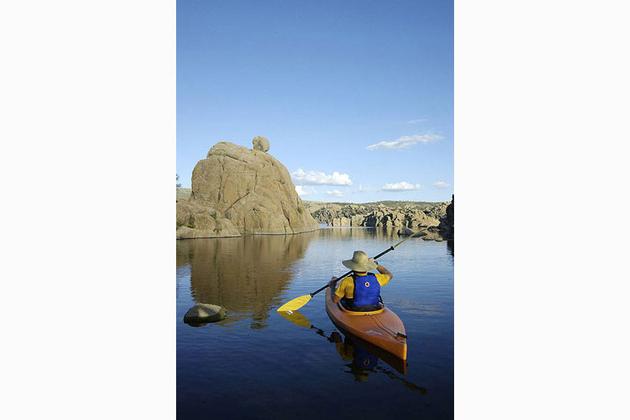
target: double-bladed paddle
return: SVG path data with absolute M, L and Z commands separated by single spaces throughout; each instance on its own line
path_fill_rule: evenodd
M 331 283 L 328 283 L 319 289 L 309 294 L 298 297 L 286 303 L 277 309 L 278 312 L 290 312 L 295 311 L 299 309 L 308 303 L 315 295 L 329 287 Z M 417 232 L 412 234 L 407 238 L 391 246 L 387 249 L 371 259 L 375 260 L 393 250 L 400 245 L 406 241 L 417 235 Z M 342 279 L 350 275 L 353 271 L 351 270 L 337 278 L 333 284 Z

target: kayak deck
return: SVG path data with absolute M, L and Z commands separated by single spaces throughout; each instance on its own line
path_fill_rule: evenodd
M 407 346 L 406 333 L 404 325 L 398 316 L 386 307 L 382 310 L 370 312 L 357 312 L 349 311 L 331 301 L 331 291 L 329 287 L 326 291 L 326 311 L 332 321 L 338 328 L 382 349 L 403 360 L 407 359 Z

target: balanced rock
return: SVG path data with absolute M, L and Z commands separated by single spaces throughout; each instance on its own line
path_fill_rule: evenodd
M 254 150 L 258 150 L 263 152 L 267 152 L 269 150 L 270 146 L 269 140 L 265 137 L 261 136 L 257 136 L 252 140 L 253 148 Z
M 237 234 L 289 234 L 317 230 L 318 224 L 306 209 L 296 192 L 287 169 L 272 156 L 264 152 L 264 142 L 254 140 L 254 150 L 226 142 L 217 143 L 209 151 L 206 158 L 198 162 L 193 171 L 191 196 L 188 202 L 177 202 L 178 238 L 199 237 L 210 234 L 229 236 Z M 261 150 L 256 149 L 256 144 L 260 144 Z
M 199 324 L 219 321 L 225 319 L 227 315 L 226 309 L 220 306 L 211 304 L 200 303 L 195 305 L 187 311 L 184 317 L 184 322 L 190 324 Z

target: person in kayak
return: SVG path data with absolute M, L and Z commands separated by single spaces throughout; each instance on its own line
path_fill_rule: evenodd
M 336 290 L 334 288 L 337 278 L 333 276 L 330 282 L 331 290 L 335 290 L 331 297 L 334 303 L 341 302 L 346 309 L 354 311 L 372 311 L 382 308 L 382 303 L 380 291 L 381 286 L 385 286 L 393 277 L 392 273 L 372 259 L 363 251 L 355 251 L 351 260 L 342 260 L 343 265 L 353 270 L 352 274 L 338 282 Z M 374 269 L 378 270 L 378 274 L 369 272 Z

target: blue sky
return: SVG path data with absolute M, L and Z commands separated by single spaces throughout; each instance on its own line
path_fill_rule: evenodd
M 453 3 L 447 0 L 417 1 L 207 1 L 177 0 L 177 169 L 182 185 L 188 188 L 193 167 L 216 142 L 224 140 L 250 147 L 253 136 L 262 135 L 271 141 L 270 153 L 287 167 L 303 199 L 321 201 L 366 202 L 384 200 L 447 201 L 453 190 Z

